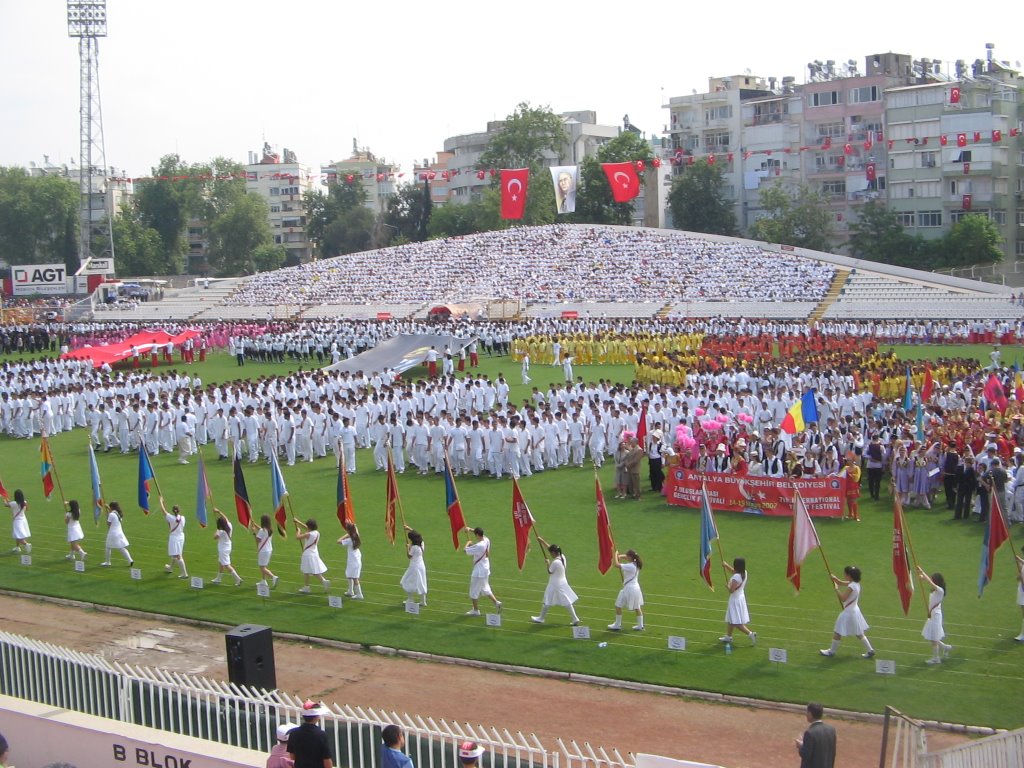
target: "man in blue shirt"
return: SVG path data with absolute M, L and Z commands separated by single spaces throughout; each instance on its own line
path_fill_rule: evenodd
M 384 727 L 382 731 L 382 738 L 384 746 L 381 756 L 382 768 L 415 768 L 412 760 L 401 751 L 405 745 L 404 734 L 399 726 L 392 724 Z

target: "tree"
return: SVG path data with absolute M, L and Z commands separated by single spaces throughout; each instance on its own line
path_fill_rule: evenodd
M 963 217 L 951 227 L 942 240 L 941 251 L 944 263 L 940 266 L 951 267 L 1003 261 L 1003 254 L 999 229 L 987 216 L 979 214 L 970 214 Z
M 162 274 L 166 274 L 165 248 L 158 231 L 143 224 L 137 206 L 126 206 L 114 219 L 112 225 L 115 259 L 115 268 L 118 275 L 126 277 Z
M 724 178 L 722 166 L 703 162 L 696 162 L 692 165 L 685 166 L 682 174 L 674 178 L 668 200 L 675 228 L 688 231 L 732 236 L 737 234 L 737 229 L 733 203 L 724 195 Z
M 631 162 L 641 160 L 649 167 L 653 157 L 650 144 L 633 131 L 624 131 L 598 149 L 597 156 L 584 158 L 580 166 L 580 181 L 576 199 L 576 214 L 565 220 L 582 223 L 628 225 L 633 223 L 634 211 L 634 201 L 616 203 L 613 198 L 606 175 L 601 167 L 602 163 Z M 640 178 L 643 185 L 645 175 L 641 172 Z
M 566 140 L 562 118 L 552 112 L 549 107 L 531 107 L 528 102 L 523 102 L 505 119 L 501 132 L 492 137 L 479 162 L 479 169 L 528 168 L 530 172 L 530 181 L 525 213 L 520 223 L 530 225 L 553 223 L 555 217 L 554 193 L 549 180 L 547 168 L 553 159 L 557 165 L 562 163 L 562 151 Z M 500 183 L 500 175 L 496 175 L 491 186 L 498 189 Z
M 278 244 L 268 243 L 257 247 L 253 253 L 253 263 L 257 272 L 268 272 L 279 268 L 284 265 L 287 255 L 287 251 L 283 246 Z
M 360 206 L 343 211 L 331 220 L 324 231 L 322 242 L 322 251 L 325 256 L 334 256 L 362 251 L 370 249 L 375 220 L 373 213 L 367 208 Z
M 753 239 L 821 251 L 827 251 L 831 248 L 832 218 L 826 199 L 819 193 L 801 184 L 795 195 L 779 183 L 760 191 L 760 203 L 767 215 L 754 223 L 750 228 L 750 235 Z
M 32 177 L 22 168 L 0 166 L 0 259 L 10 264 L 43 263 L 60 263 L 77 268 L 78 260 L 77 245 L 78 241 L 79 193 L 78 186 L 68 179 L 57 176 Z
M 394 196 L 389 199 L 382 220 L 389 234 L 384 238 L 388 241 L 414 242 L 420 239 L 421 222 L 426 217 L 429 222 L 426 205 L 429 201 L 429 195 L 424 185 L 408 184 L 400 187 Z
M 463 204 L 449 202 L 436 208 L 431 217 L 428 228 L 428 234 L 431 239 L 445 237 L 462 236 L 497 228 L 501 222 L 497 218 L 497 208 L 493 210 L 480 201 Z M 484 194 L 496 195 L 489 190 Z
M 268 219 L 268 205 L 258 194 L 247 194 L 209 224 L 210 242 L 208 252 L 208 260 L 212 271 L 221 276 L 230 276 L 252 274 L 257 271 L 255 256 L 259 248 L 272 244 L 272 234 Z
M 364 249 L 371 240 L 375 222 L 373 214 L 367 209 L 363 207 L 367 199 L 367 194 L 362 184 L 358 183 L 331 184 L 326 195 L 314 192 L 307 192 L 303 198 L 307 222 L 307 233 L 310 238 L 321 244 L 321 254 L 328 257 Z M 358 222 L 367 223 L 365 232 L 357 236 L 349 229 Z M 348 213 L 360 208 L 366 212 L 366 218 L 360 214 L 349 216 L 346 223 L 338 224 L 339 220 Z M 360 248 L 349 248 L 342 244 L 356 241 L 364 242 L 364 246 Z

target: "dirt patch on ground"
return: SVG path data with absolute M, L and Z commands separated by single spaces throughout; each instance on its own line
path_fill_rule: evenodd
M 279 689 L 332 702 L 421 715 L 476 725 L 480 724 L 536 735 L 552 749 L 556 738 L 628 752 L 644 752 L 738 768 L 771 768 L 800 764 L 792 741 L 807 726 L 801 713 L 691 701 L 676 696 L 628 691 L 601 686 L 327 648 L 277 639 L 274 650 Z M 67 607 L 43 601 L 0 595 L 0 626 L 7 631 L 127 663 L 227 679 L 224 633 L 163 618 L 138 618 L 95 610 Z M 861 768 L 878 764 L 882 726 L 831 718 L 839 736 L 837 767 Z M 950 734 L 928 735 L 932 750 L 961 742 L 963 737 Z

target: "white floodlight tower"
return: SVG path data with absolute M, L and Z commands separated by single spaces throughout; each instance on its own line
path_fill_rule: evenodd
M 107 36 L 106 0 L 67 0 L 68 36 L 79 40 L 80 75 L 80 141 L 79 164 L 80 198 L 80 227 L 79 262 L 84 265 L 92 256 L 92 237 L 93 229 L 92 212 L 94 196 L 105 191 L 107 170 L 105 160 L 98 68 L 98 38 Z

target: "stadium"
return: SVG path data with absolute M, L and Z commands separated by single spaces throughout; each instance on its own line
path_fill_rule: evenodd
M 644 479 L 641 500 L 625 499 L 614 446 L 636 431 L 664 434 L 681 472 L 709 470 L 688 457 L 687 435 L 767 471 L 767 458 L 740 449 L 776 427 L 803 390 L 816 392 L 844 456 L 884 420 L 887 443 L 913 431 L 914 407 L 929 414 L 915 448 L 950 441 L 959 410 L 966 414 L 963 450 L 985 454 L 988 434 L 975 446 L 971 411 L 1011 443 L 1019 438 L 1018 398 L 993 406 L 987 375 L 1013 393 L 1022 311 L 1013 290 L 999 286 L 731 238 L 621 227 L 556 226 L 515 229 L 386 249 L 167 292 L 162 300 L 111 310 L 96 295 L 65 310 L 65 322 L 7 327 L 5 349 L 20 334 L 42 334 L 69 347 L 60 362 L 28 363 L 39 355 L 9 354 L 4 396 L 3 483 L 30 498 L 31 540 L 0 560 L 9 618 L 0 646 L 4 695 L 71 713 L 62 727 L 103 732 L 101 717 L 132 723 L 139 744 L 167 738 L 149 728 L 223 743 L 225 765 L 247 764 L 270 747 L 277 724 L 297 719 L 303 696 L 338 693 L 326 723 L 338 761 L 366 765 L 377 760 L 380 726 L 398 720 L 407 731 L 414 760 L 449 762 L 460 739 L 472 738 L 489 748 L 487 762 L 629 767 L 664 758 L 753 766 L 768 753 L 788 761 L 791 737 L 750 749 L 742 732 L 716 739 L 721 717 L 710 714 L 707 739 L 656 748 L 619 740 L 614 722 L 594 733 L 606 707 L 658 707 L 631 695 L 757 707 L 799 733 L 804 702 L 815 698 L 846 719 L 838 728 L 847 759 L 891 759 L 893 765 L 993 765 L 992 756 L 1022 749 L 1014 699 L 1020 680 L 1013 539 L 992 560 L 991 584 L 976 598 L 977 548 L 985 549 L 990 526 L 951 522 L 938 487 L 905 497 L 917 564 L 943 572 L 950 589 L 948 635 L 957 650 L 942 664 L 926 665 L 927 586 L 919 581 L 909 610 L 893 586 L 893 495 L 860 501 L 860 521 L 815 516 L 821 555 L 809 554 L 799 595 L 786 575 L 788 517 L 715 511 L 716 543 L 708 576 L 700 568 L 702 511 L 671 504 Z M 419 717 L 394 700 L 380 706 L 350 700 L 343 687 L 281 667 L 274 681 L 274 646 L 249 646 L 236 635 L 245 626 L 271 626 L 281 654 L 297 660 L 297 642 L 312 648 L 298 665 L 315 668 L 328 649 L 346 649 L 345 666 L 368 654 L 440 662 Z M 546 728 L 542 722 L 467 726 L 478 710 L 450 708 L 447 679 L 486 671 L 497 698 L 510 675 L 544 686 L 593 685 L 594 713 L 574 712 L 583 734 Z M 539 448 L 544 429 L 512 460 L 468 456 L 453 443 L 449 412 L 485 420 L 575 410 L 591 425 L 579 440 L 566 428 L 565 456 Z M 316 517 L 327 536 L 343 535 L 334 514 L 357 522 L 364 544 L 360 600 L 344 594 L 343 549 L 323 546 L 327 585 L 303 594 L 291 521 Z M 607 631 L 619 585 L 615 569 L 602 576 L 594 530 L 595 482 L 618 549 L 643 553 L 644 631 Z M 847 638 L 835 659 L 821 658 L 837 603 L 824 567 L 836 573 L 856 562 L 870 585 L 865 607 L 878 657 L 865 661 Z M 581 625 L 571 628 L 558 604 L 543 627 L 531 623 L 544 589 L 544 546 L 519 546 L 512 520 L 517 492 L 538 534 L 567 552 Z M 457 551 L 468 543 L 451 516 L 452 492 L 467 524 L 485 527 L 493 547 L 491 585 L 502 609 L 486 617 L 465 616 L 470 560 Z M 717 562 L 744 556 L 755 574 L 749 594 L 755 641 L 719 642 L 729 579 Z M 245 505 L 254 520 L 280 508 L 288 540 L 277 536 L 274 589 L 259 574 L 241 515 Z M 408 561 L 401 532 L 389 542 L 396 516 L 422 533 L 430 593 L 405 599 L 399 582 Z M 234 523 L 238 589 L 216 581 L 215 507 Z M 166 561 L 167 528 L 156 497 L 181 506 L 189 534 L 180 573 Z M 422 430 L 425 447 L 373 427 L 372 414 L 389 412 L 415 419 L 418 411 L 443 431 Z M 268 415 L 257 440 L 218 421 L 217 408 L 232 405 Z M 101 555 L 112 500 L 120 500 L 131 549 Z M 120 657 L 103 627 L 128 616 L 148 640 Z M 60 501 L 79 499 L 88 558 L 70 550 Z M 199 630 L 227 635 L 227 682 L 221 653 L 200 651 Z M 350 433 L 316 432 L 334 411 L 354 425 Z M 790 464 L 815 452 L 800 432 L 790 442 Z M 180 635 L 189 664 L 165 663 L 172 636 Z M 381 444 L 408 459 L 408 473 L 392 473 Z M 71 610 L 56 631 L 32 615 Z M 717 427 L 699 417 L 714 404 L 723 416 Z M 1014 477 L 1002 514 L 1014 523 Z M 158 741 L 185 755 L 195 743 Z M 220 747 L 205 745 L 196 753 L 221 759 Z M 816 476 L 829 478 L 822 449 Z M 666 725 L 687 712 L 665 712 Z

